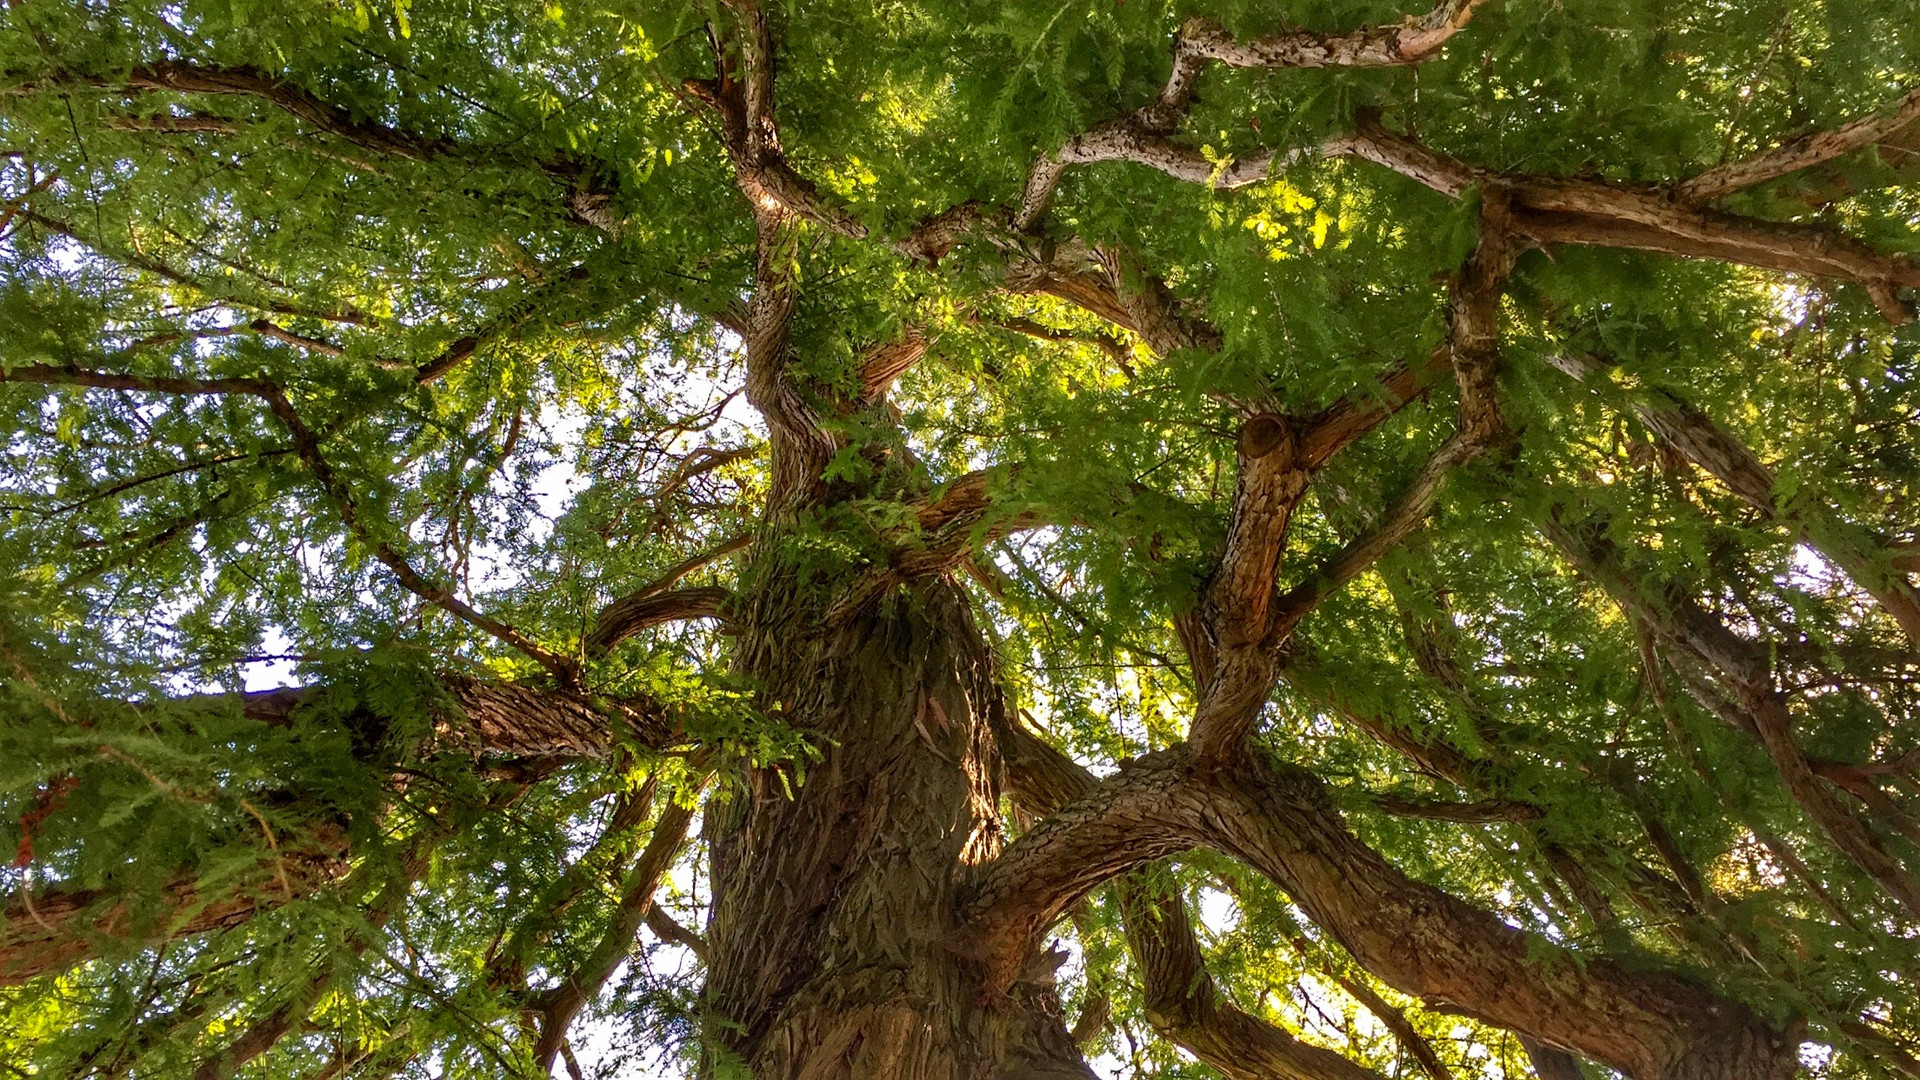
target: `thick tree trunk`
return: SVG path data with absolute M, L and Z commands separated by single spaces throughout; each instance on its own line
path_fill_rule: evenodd
M 742 792 L 715 800 L 707 812 L 716 896 L 708 940 L 709 1075 L 739 1063 L 764 1080 L 882 1077 L 899 1080 L 1011 1077 L 1090 1077 L 1058 1015 L 1047 956 L 1036 958 L 1009 993 L 985 994 L 978 966 L 949 944 L 953 917 L 966 871 L 1000 851 L 998 760 L 992 721 L 1001 705 L 985 649 L 959 589 L 928 580 L 839 626 L 822 630 L 817 621 L 826 602 L 810 602 L 792 567 L 766 567 L 763 587 L 744 611 L 741 662 L 762 687 L 764 707 L 807 732 L 823 754 L 804 771 L 754 770 Z

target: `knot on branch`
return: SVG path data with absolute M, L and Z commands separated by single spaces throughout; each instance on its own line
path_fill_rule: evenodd
M 1294 456 L 1297 446 L 1297 439 L 1291 423 L 1282 413 L 1264 412 L 1250 418 L 1242 428 L 1237 443 L 1239 452 L 1243 457 L 1254 460 L 1263 459 L 1277 452 L 1283 452 L 1283 460 Z

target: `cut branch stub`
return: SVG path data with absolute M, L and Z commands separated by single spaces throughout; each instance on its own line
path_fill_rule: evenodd
M 1284 415 L 1270 412 L 1259 414 L 1249 419 L 1243 427 L 1238 439 L 1238 447 L 1240 454 L 1249 459 L 1261 459 L 1283 449 L 1289 458 L 1293 455 L 1295 440 L 1291 424 Z

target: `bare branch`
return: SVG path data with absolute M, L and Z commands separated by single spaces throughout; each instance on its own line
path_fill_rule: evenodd
M 705 939 L 673 918 L 658 902 L 650 904 L 645 915 L 645 923 L 651 932 L 662 941 L 686 948 L 704 963 L 707 953 Z

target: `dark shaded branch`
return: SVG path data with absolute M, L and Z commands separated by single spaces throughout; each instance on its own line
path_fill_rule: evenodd
M 347 111 L 260 69 L 246 66 L 202 66 L 183 61 L 167 61 L 133 68 L 117 81 L 67 72 L 55 73 L 38 82 L 27 82 L 12 89 L 15 94 L 66 87 L 92 86 L 114 93 L 163 91 L 205 95 L 238 95 L 265 101 L 323 131 L 368 150 L 388 156 L 424 161 L 457 152 L 459 145 L 448 140 L 407 132 L 379 123 L 358 120 Z
M 1766 656 L 1752 643 L 1741 639 L 1681 589 L 1652 581 L 1632 568 L 1605 535 L 1602 523 L 1570 521 L 1564 505 L 1541 521 L 1541 532 L 1587 577 L 1606 591 L 1629 615 L 1640 622 L 1673 657 L 1691 662 L 1678 667 L 1696 701 L 1729 725 L 1754 737 L 1771 758 L 1786 790 L 1841 851 L 1910 912 L 1920 916 L 1920 882 L 1892 850 L 1827 788 L 1796 741 L 1793 719 L 1783 695 L 1775 688 Z
M 248 307 L 275 314 L 357 326 L 373 326 L 379 320 L 349 304 L 335 309 L 319 309 L 281 299 L 261 299 L 224 295 L 210 288 L 201 280 L 156 259 L 136 252 L 111 251 L 98 242 L 81 234 L 65 222 L 23 209 L 20 218 L 79 243 L 103 257 L 191 289 L 224 306 Z
M 656 823 L 647 845 L 627 875 L 614 917 L 587 958 L 555 987 L 540 994 L 534 1007 L 540 1018 L 540 1037 L 533 1054 L 541 1072 L 548 1073 L 566 1035 L 567 1028 L 582 1007 L 595 996 L 627 956 L 652 907 L 654 894 L 684 841 L 695 812 L 692 806 L 676 800 L 669 803 Z
M 1278 1026 L 1245 1013 L 1220 994 L 1207 970 L 1183 900 L 1175 893 L 1150 894 L 1138 883 L 1129 881 L 1118 886 L 1128 945 L 1140 970 L 1147 1017 L 1159 1032 L 1232 1080 L 1381 1080 L 1380 1075 L 1328 1049 L 1305 1043 Z
M 1454 1080 L 1452 1073 L 1441 1060 L 1429 1041 L 1421 1035 L 1401 1010 L 1393 1006 L 1362 981 L 1332 971 L 1332 976 L 1345 991 L 1377 1018 L 1391 1032 L 1402 1047 L 1417 1060 L 1432 1080 Z
M 1820 505 L 1817 489 L 1797 492 L 1795 498 L 1783 501 L 1777 496 L 1775 474 L 1744 443 L 1690 403 L 1667 391 L 1655 390 L 1628 398 L 1632 412 L 1655 436 L 1722 483 L 1735 495 L 1770 519 L 1783 519 L 1803 526 L 1809 543 L 1841 570 L 1897 621 L 1912 643 L 1920 648 L 1920 594 L 1904 576 L 1897 556 L 1861 543 L 1828 507 Z M 1551 365 L 1578 381 L 1605 389 L 1605 364 L 1596 357 L 1567 353 L 1550 358 Z
M 242 395 L 263 398 L 279 390 L 275 384 L 257 378 L 203 378 L 176 376 L 144 376 L 131 374 L 90 371 L 75 368 L 44 365 L 21 365 L 0 370 L 0 382 L 124 390 L 184 396 L 209 395 Z
M 336 823 L 315 822 L 295 837 L 281 837 L 276 859 L 262 861 L 256 874 L 218 897 L 203 897 L 191 875 L 169 882 L 162 896 L 136 904 L 107 891 L 58 888 L 9 898 L 0 917 L 0 986 L 12 985 L 71 966 L 97 953 L 104 942 L 132 940 L 150 944 L 237 925 L 262 908 L 286 900 L 280 874 L 297 897 L 332 885 L 348 868 L 345 836 Z M 613 742 L 612 727 L 619 723 L 639 745 L 665 748 L 675 740 L 674 724 L 657 704 L 646 701 L 597 701 L 562 692 L 443 674 L 438 681 L 441 699 L 427 753 L 459 753 L 507 767 L 508 772 L 523 778 L 566 761 L 601 756 Z M 324 699 L 324 687 L 301 687 L 237 695 L 214 695 L 175 702 L 176 707 L 233 708 L 236 703 L 245 717 L 271 726 L 289 725 L 298 711 Z M 387 721 L 379 716 L 357 714 L 346 721 L 366 733 L 367 745 L 378 745 Z M 152 920 L 136 919 L 136 910 L 159 911 Z
M 687 949 L 704 963 L 707 956 L 707 947 L 705 939 L 691 929 L 680 923 L 656 902 L 648 906 L 645 916 L 645 924 L 654 935 L 661 940 Z
M 1442 799 L 1381 793 L 1370 793 L 1364 797 L 1376 810 L 1393 816 L 1471 824 L 1502 822 L 1520 823 L 1537 820 L 1545 815 L 1545 810 L 1537 804 L 1511 799 L 1487 799 L 1465 802 Z
M 1586 1075 L 1575 1058 L 1563 1050 L 1523 1035 L 1519 1040 L 1535 1072 L 1536 1080 L 1586 1080 Z
M 1082 344 L 1091 345 L 1106 353 L 1130 380 L 1136 376 L 1128 346 L 1121 340 L 1108 334 L 1092 333 L 1079 333 L 1047 326 L 1029 319 L 1015 317 L 988 320 L 976 317 L 972 320 L 982 325 L 995 327 L 1038 340 L 1067 344 Z

